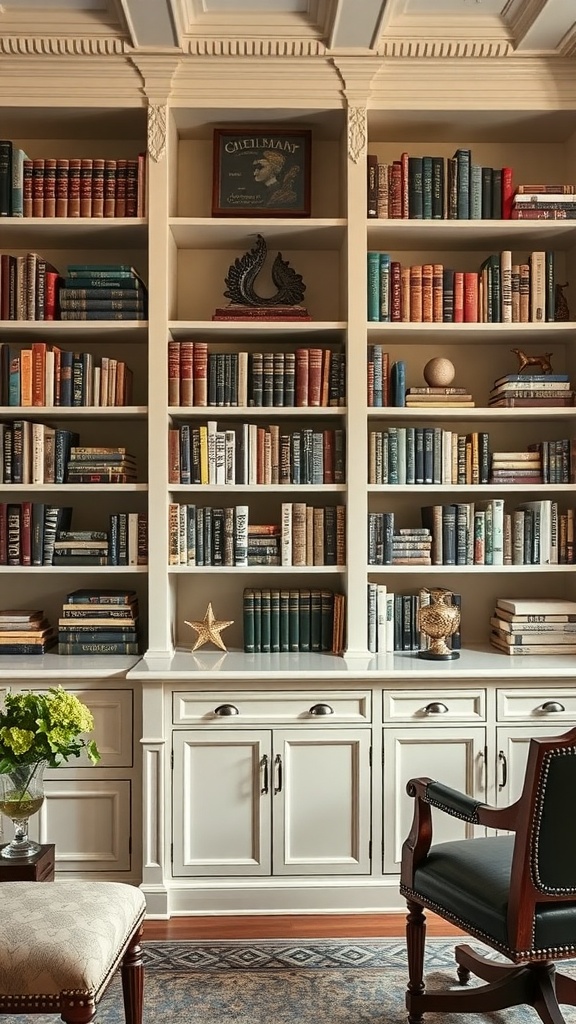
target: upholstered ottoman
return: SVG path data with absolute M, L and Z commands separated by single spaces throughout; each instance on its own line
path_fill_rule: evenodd
M 43 884 L 24 882 L 4 882 L 0 887 L 0 1013 L 60 1013 L 64 1021 L 86 1024 L 94 1018 L 97 1004 L 117 969 L 121 967 L 126 1024 L 142 1024 L 143 967 L 139 942 L 145 911 L 145 899 L 139 889 L 123 883 L 109 882 L 59 881 Z

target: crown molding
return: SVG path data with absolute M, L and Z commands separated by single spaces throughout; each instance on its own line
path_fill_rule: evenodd
M 216 59 L 204 56 L 194 60 L 182 60 L 174 76 L 170 103 L 178 105 L 236 107 L 310 109 L 312 96 L 314 106 L 325 108 L 343 108 L 342 82 L 336 69 L 328 59 L 313 60 L 293 58 L 273 61 L 263 57 L 255 57 L 249 61 L 237 55 L 233 58 Z
M 576 80 L 573 61 L 568 59 L 521 56 L 496 60 L 463 60 L 452 63 L 445 60 L 424 60 L 406 59 L 384 62 L 372 83 L 371 106 L 395 109 L 478 109 L 478 99 L 482 97 L 482 110 L 529 110 L 576 109 Z
M 265 38 L 246 38 L 216 36 L 203 38 L 183 38 L 182 44 L 184 52 L 190 56 L 201 57 L 287 58 L 320 57 L 326 54 L 326 45 L 319 40 L 298 38 L 280 39 L 271 37 Z
M 354 105 L 366 104 L 367 100 L 370 95 L 372 82 L 375 76 L 382 67 L 382 59 L 371 55 L 365 56 L 338 54 L 331 57 L 331 62 L 337 70 L 343 83 L 343 92 L 349 104 Z
M 130 60 L 141 76 L 143 84 L 143 91 L 150 104 L 159 105 L 166 105 L 171 94 L 174 77 L 183 57 L 172 55 L 144 54 L 134 51 Z
M 75 106 L 95 107 L 144 106 L 144 100 L 141 78 L 136 69 L 124 58 L 112 57 L 89 59 L 81 55 L 55 62 L 52 54 L 37 56 L 32 65 L 28 56 L 17 55 L 4 58 L 0 63 L 0 101 L 8 106 L 66 107 Z
M 126 42 L 120 39 L 97 37 L 64 37 L 33 35 L 25 36 L 0 36 L 0 54 L 8 55 L 66 57 L 104 57 L 124 55 L 128 52 L 128 46 Z
M 377 53 L 384 58 L 437 59 L 457 58 L 466 59 L 470 58 L 479 59 L 504 57 L 512 53 L 512 44 L 508 41 L 497 41 L 486 39 L 471 38 L 465 39 L 452 39 L 443 37 L 439 39 L 424 38 L 420 39 L 408 38 L 387 39 L 377 45 Z
M 388 17 L 382 20 L 380 35 L 376 45 L 376 53 L 384 57 L 421 58 L 490 58 L 506 56 L 512 49 L 513 41 L 509 26 L 501 16 L 475 14 L 468 10 L 467 17 L 435 14 L 427 15 L 404 14 L 393 7 Z

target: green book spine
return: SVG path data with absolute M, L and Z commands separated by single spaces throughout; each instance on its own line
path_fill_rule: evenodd
M 298 589 L 289 590 L 289 650 L 292 652 L 298 652 L 300 648 L 299 615 L 300 601 L 300 593 Z
M 276 653 L 281 650 L 280 643 L 280 607 L 281 601 L 279 589 L 271 589 L 270 620 L 270 648 L 271 652 Z
M 310 629 L 310 649 L 314 652 L 320 652 L 322 649 L 322 594 L 320 590 L 313 589 L 311 592 L 311 606 Z
M 334 606 L 334 596 L 332 592 L 328 591 L 321 591 L 321 651 L 331 651 L 332 645 L 333 622 Z
M 244 653 L 255 653 L 254 605 L 254 589 L 245 588 L 243 595 L 243 621 Z
M 309 652 L 311 648 L 311 593 L 309 589 L 300 589 L 299 612 L 299 650 L 302 652 Z
M 261 642 L 260 649 L 262 653 L 269 653 L 271 650 L 271 592 L 268 588 L 261 591 Z
M 289 622 L 289 590 L 280 590 L 279 623 L 280 652 L 288 652 L 290 649 Z
M 259 589 L 254 589 L 254 649 L 255 653 L 262 653 L 262 618 L 261 614 L 262 604 L 262 591 Z

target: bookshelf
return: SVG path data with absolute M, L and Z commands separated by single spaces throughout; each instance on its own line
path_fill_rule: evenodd
M 474 270 L 491 251 L 555 249 L 558 280 L 576 281 L 576 228 L 569 222 L 369 220 L 366 216 L 366 154 L 390 160 L 402 151 L 451 155 L 457 146 L 470 146 L 480 162 L 514 167 L 515 181 L 576 177 L 575 105 L 569 95 L 552 110 L 544 75 L 530 100 L 538 115 L 526 113 L 520 85 L 494 110 L 478 111 L 477 98 L 455 111 L 448 94 L 432 88 L 426 102 L 400 109 L 377 84 L 363 93 L 359 116 L 366 118 L 366 146 L 357 161 L 349 154 L 349 115 L 339 87 L 326 87 L 325 102 L 313 106 L 309 91 L 288 109 L 277 82 L 272 99 L 262 106 L 245 85 L 237 94 L 214 78 L 218 105 L 206 90 L 197 95 L 187 82 L 166 99 L 166 153 L 149 161 L 148 217 L 116 222 L 9 221 L 1 247 L 41 251 L 57 265 L 72 259 L 132 263 L 149 283 L 149 323 L 2 323 L 0 339 L 18 347 L 40 337 L 100 354 L 113 350 L 134 368 L 134 404 L 127 408 L 34 410 L 47 422 L 74 423 L 86 444 L 131 444 L 140 466 L 138 484 L 87 488 L 11 485 L 1 495 L 63 493 L 73 502 L 79 528 L 104 519 L 112 509 L 149 512 L 149 565 L 66 571 L 58 567 L 0 567 L 0 581 L 9 580 L 14 603 L 43 607 L 53 620 L 68 588 L 102 584 L 137 589 L 143 618 L 143 658 L 7 659 L 0 666 L 0 682 L 34 687 L 59 677 L 67 686 L 131 692 L 133 703 L 132 749 L 122 765 L 122 782 L 132 787 L 132 879 L 144 883 L 151 914 L 396 908 L 398 851 L 408 826 L 403 784 L 413 774 L 434 772 L 483 799 L 507 801 L 513 790 L 499 790 L 498 753 L 503 750 L 519 779 L 528 735 L 569 725 L 576 715 L 572 657 L 509 658 L 487 647 L 488 624 L 495 598 L 513 590 L 527 597 L 574 597 L 573 566 L 368 566 L 367 512 L 393 510 L 401 525 L 416 526 L 423 504 L 504 496 L 508 502 L 553 495 L 563 507 L 572 501 L 573 486 L 368 485 L 368 433 L 391 426 L 433 424 L 457 431 L 487 430 L 498 449 L 574 434 L 575 409 L 493 409 L 485 404 L 494 378 L 515 368 L 514 346 L 533 354 L 552 350 L 555 369 L 575 376 L 576 323 L 516 324 L 367 323 L 366 253 L 387 250 L 408 263 L 440 259 Z M 214 354 L 323 348 L 347 353 L 346 405 L 331 408 L 178 406 L 168 403 L 168 342 L 205 342 Z M 235 429 L 246 423 L 344 430 L 346 439 L 345 484 L 169 484 L 169 430 L 179 423 L 195 428 L 211 419 Z M 169 511 L 172 504 L 248 505 L 251 523 L 279 523 L 283 502 L 346 506 L 346 564 L 293 566 L 170 565 Z M 310 219 L 211 217 L 212 132 L 217 125 L 273 123 L 312 129 L 312 215 Z M 241 650 L 244 587 L 340 590 L 347 595 L 345 656 L 290 652 L 250 655 Z M 367 648 L 367 582 L 382 582 L 404 594 L 437 583 L 463 595 L 462 651 L 460 660 L 435 666 L 408 653 L 370 655 Z M 311 320 L 300 324 L 213 322 L 229 265 L 252 245 L 257 231 L 264 236 L 272 258 L 278 250 L 303 277 Z M 46 128 L 31 109 L 16 135 L 16 116 L 4 133 L 33 147 L 108 153 L 137 152 L 145 145 L 145 108 L 135 99 L 132 108 L 104 110 L 53 110 Z M 471 409 L 368 408 L 366 398 L 368 345 L 377 343 L 406 364 L 408 386 L 422 384 L 422 367 L 434 354 L 446 355 L 456 366 L 455 382 L 471 389 L 477 404 Z M 231 764 L 253 783 L 278 754 L 296 766 L 289 780 L 301 803 L 260 801 L 260 787 L 248 783 L 240 806 L 219 784 Z M 201 799 L 223 809 L 213 852 L 201 828 L 197 844 L 171 825 Z M 229 651 L 187 650 L 194 639 L 184 620 L 201 620 L 210 600 L 218 619 L 234 620 L 224 636 Z M 337 801 L 326 831 L 332 845 L 327 850 L 310 824 L 329 797 L 335 778 L 350 800 Z M 287 837 L 309 835 L 310 843 L 287 853 Z M 240 822 L 240 847 L 225 822 L 228 816 Z M 23 408 L 0 409 L 0 419 L 27 415 Z M 252 827 L 269 852 L 254 854 Z M 306 798 L 305 785 L 318 766 L 317 787 Z M 101 781 L 115 785 L 111 767 Z M 566 292 L 576 318 L 576 295 Z M 180 771 L 171 773 L 172 749 Z M 179 846 L 172 865 L 170 844 Z

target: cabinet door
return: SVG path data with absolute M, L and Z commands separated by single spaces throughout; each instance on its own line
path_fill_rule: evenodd
M 485 800 L 485 729 L 481 727 L 446 729 L 425 727 L 421 729 L 413 728 L 384 731 L 384 768 L 383 791 L 384 815 L 384 872 L 397 872 L 400 866 L 402 845 L 410 830 L 413 813 L 413 800 L 406 794 L 406 784 L 412 777 L 427 776 L 479 799 Z M 468 837 L 475 833 L 472 825 L 433 809 L 434 843 Z
M 269 793 L 270 777 L 271 733 L 267 730 L 259 730 L 210 732 L 200 730 L 174 733 L 173 805 L 173 876 L 198 875 L 266 875 L 270 873 L 270 813 L 271 803 Z
M 334 874 L 368 874 L 370 870 L 370 733 L 366 729 L 314 730 L 274 730 L 273 787 L 273 873 L 279 875 Z
M 43 843 L 55 842 L 57 871 L 87 872 L 94 871 L 106 873 L 131 870 L 131 783 L 127 780 L 96 779 L 90 778 L 72 779 L 63 771 L 58 777 L 46 782 L 44 803 L 37 815 L 30 819 L 30 833 L 32 838 Z
M 530 738 L 554 736 L 554 730 L 550 724 L 539 728 L 532 725 L 509 727 L 498 727 L 497 732 L 497 745 L 495 775 L 495 793 L 492 801 L 499 806 L 506 806 L 517 800 L 520 796 L 522 791 L 526 767 Z

